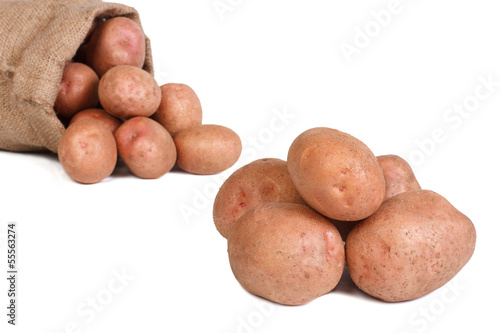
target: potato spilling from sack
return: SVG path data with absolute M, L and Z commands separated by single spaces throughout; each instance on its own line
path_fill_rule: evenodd
M 159 86 L 152 75 L 140 68 L 126 65 L 120 65 L 112 68 L 103 75 L 99 83 L 98 93 L 100 102 L 104 109 L 114 116 L 123 119 L 127 119 L 138 116 L 148 117 L 154 114 L 160 105 L 161 99 L 161 91 Z
M 202 124 L 202 110 L 200 100 L 192 88 L 186 84 L 170 83 L 159 86 L 153 75 L 145 69 L 146 49 L 146 37 L 140 25 L 130 18 L 118 16 L 109 18 L 95 18 L 87 36 L 72 60 L 67 62 L 61 81 L 59 93 L 54 104 L 54 109 L 62 122 L 69 125 L 59 147 L 59 158 L 63 167 L 74 181 L 85 183 L 96 183 L 111 175 L 116 163 L 116 158 L 112 166 L 99 162 L 98 151 L 83 150 L 71 140 L 81 132 L 82 125 L 77 125 L 84 120 L 95 120 L 86 123 L 85 128 L 91 132 L 100 133 L 107 128 L 109 135 L 96 136 L 87 139 L 90 148 L 102 145 L 104 150 L 111 146 L 108 139 L 113 138 L 113 148 L 118 150 L 118 157 L 136 177 L 148 179 L 160 178 L 171 170 L 177 161 L 180 168 L 187 172 L 195 174 L 212 174 L 221 172 L 232 166 L 240 157 L 242 146 L 239 136 L 232 130 L 223 126 Z M 106 141 L 99 141 L 102 136 Z
M 91 36 L 88 44 L 86 58 L 88 63 L 96 72 L 101 77 L 111 68 L 118 65 L 127 65 L 142 68 L 145 61 L 145 36 L 140 26 L 132 20 L 126 17 L 114 17 L 95 27 L 95 30 Z
M 70 119 L 78 112 L 84 109 L 93 108 L 97 106 L 99 102 L 98 93 L 99 78 L 95 72 L 88 66 L 84 64 L 75 62 L 69 62 L 65 67 L 61 83 L 61 87 L 54 105 L 54 109 L 60 117 Z
M 234 275 L 244 289 L 256 295 L 281 304 L 292 305 L 304 304 L 330 292 L 339 283 L 345 262 L 354 283 L 364 292 L 383 301 L 394 302 L 411 300 L 427 294 L 445 285 L 465 266 L 475 250 L 476 232 L 473 223 L 439 194 L 421 188 L 410 165 L 398 155 L 384 155 L 376 157 L 364 143 L 350 135 L 334 129 L 322 127 L 309 129 L 298 136 L 291 144 L 286 162 L 276 159 L 261 159 L 239 168 L 223 183 L 214 201 L 213 217 L 216 228 L 227 240 L 230 265 Z
M 119 154 L 131 172 L 140 178 L 149 179 L 159 178 L 171 170 L 175 163 L 177 154 L 175 145 L 173 139 L 165 128 L 150 118 L 137 116 L 126 121 L 115 131 L 115 137 Z
M 225 126 L 205 124 L 189 128 L 181 131 L 174 137 L 174 141 L 177 148 L 178 155 L 177 164 L 183 170 L 195 174 L 207 175 L 222 172 L 235 164 L 241 154 L 242 148 L 242 144 L 240 138 L 235 132 Z
M 156 112 L 153 116 L 153 119 L 157 121 L 165 127 L 172 136 L 176 136 L 179 132 L 202 124 L 202 109 L 200 101 L 197 95 L 192 88 L 185 84 L 169 83 L 161 86 L 161 102 Z
M 65 131 L 60 141 L 59 145 L 58 154 L 60 162 L 64 169 L 71 178 L 78 182 L 86 184 L 96 183 L 108 177 L 114 169 L 117 161 L 117 148 L 113 135 L 106 126 L 97 120 L 87 119 L 83 119 L 76 122 Z

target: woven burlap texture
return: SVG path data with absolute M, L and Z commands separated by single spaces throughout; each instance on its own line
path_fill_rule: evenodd
M 72 59 L 85 38 L 95 18 L 108 18 L 118 16 L 126 16 L 141 24 L 139 14 L 134 8 L 116 3 L 108 3 L 97 0 L 26 0 L 12 1 L 0 0 L 0 149 L 14 151 L 48 151 L 57 152 L 57 147 L 64 128 L 53 108 L 60 86 L 61 79 L 66 61 Z M 150 39 L 146 38 L 146 60 L 144 69 L 153 74 L 153 68 Z

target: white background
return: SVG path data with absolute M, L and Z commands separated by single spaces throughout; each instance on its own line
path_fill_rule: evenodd
M 414 301 L 391 304 L 376 300 L 360 292 L 345 275 L 336 290 L 301 307 L 282 306 L 254 297 L 241 288 L 230 270 L 225 239 L 220 236 L 213 225 L 211 207 L 216 188 L 229 175 L 197 176 L 175 171 L 157 180 L 140 180 L 121 167 L 108 179 L 96 185 L 81 185 L 69 180 L 53 154 L 12 153 L 0 150 L 0 267 L 7 272 L 5 237 L 8 222 L 17 222 L 19 239 L 18 326 L 6 325 L 7 286 L 5 277 L 0 281 L 1 331 L 53 333 L 72 332 L 326 332 L 345 330 L 352 332 L 471 332 L 479 326 L 497 328 L 498 311 L 493 306 L 500 296 L 496 283 L 500 225 L 496 212 L 499 200 L 498 132 L 500 100 L 500 24 L 497 1 L 432 1 L 428 0 L 372 1 L 199 0 L 137 1 L 122 1 L 140 11 L 144 29 L 151 40 L 158 83 L 176 82 L 188 84 L 198 93 L 203 106 L 204 122 L 225 125 L 236 131 L 245 143 L 243 153 L 235 168 L 262 157 L 286 158 L 288 147 L 295 137 L 310 127 L 327 126 L 344 131 L 364 141 L 376 155 L 397 154 L 410 161 L 422 187 L 439 192 L 474 222 L 477 230 L 477 248 L 471 260 L 447 286 Z M 349 46 L 357 52 L 347 56 L 341 51 Z M 368 37 L 359 32 L 368 29 Z

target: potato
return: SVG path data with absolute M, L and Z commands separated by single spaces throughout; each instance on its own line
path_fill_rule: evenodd
M 226 238 L 230 230 L 237 219 L 247 211 L 261 203 L 276 202 L 305 203 L 295 187 L 288 172 L 286 161 L 274 158 L 266 158 L 254 161 L 236 170 L 232 175 L 228 177 L 219 190 L 214 201 L 213 212 L 213 217 L 215 225 L 220 234 Z
M 402 158 L 396 155 L 384 155 L 376 157 L 384 175 L 386 187 L 384 201 L 395 195 L 404 192 L 421 189 L 420 185 L 417 180 L 410 165 Z
M 364 143 L 350 135 L 331 128 L 320 127 L 310 129 L 299 135 L 291 144 L 288 154 L 288 168 L 292 179 L 302 197 L 309 205 L 320 213 L 333 219 L 347 221 L 355 221 L 363 219 L 374 213 L 383 201 L 385 193 L 385 180 L 381 169 L 374 154 Z
M 76 121 L 83 119 L 93 119 L 97 120 L 101 122 L 114 134 L 118 128 L 123 122 L 117 118 L 110 115 L 109 113 L 102 109 L 87 109 L 78 112 L 71 118 L 70 125 Z
M 122 65 L 124 66 L 116 66 L 111 69 L 101 78 L 98 89 L 99 99 L 104 109 L 112 115 L 119 118 L 126 119 L 138 116 L 149 117 L 157 110 L 161 100 L 161 90 L 154 78 L 151 74 L 137 67 Z
M 346 242 L 346 256 L 348 269 L 355 284 L 362 290 L 372 296 L 388 302 L 412 300 L 438 289 L 452 279 L 470 259 L 474 251 L 476 239 L 476 233 L 473 223 L 439 194 L 428 190 L 417 190 L 398 194 L 384 202 L 377 212 L 356 226 L 349 235 Z
M 183 170 L 190 173 L 206 175 L 219 173 L 229 168 L 236 163 L 241 154 L 242 148 L 242 144 L 238 135 L 233 131 L 226 127 L 218 125 L 200 125 L 179 132 L 174 138 L 175 143 L 177 150 L 177 164 Z
M 202 124 L 202 111 L 201 104 L 196 94 L 191 87 L 184 84 L 169 83 L 161 86 L 161 103 L 153 118 L 165 127 L 173 137 L 181 131 Z
M 97 73 L 101 77 L 111 68 L 118 65 L 128 65 L 140 68 L 144 66 L 146 50 L 146 44 L 144 32 L 140 26 L 132 20 L 126 17 L 115 17 L 106 20 L 104 23 L 98 26 L 90 38 L 87 49 L 87 62 Z
M 88 66 L 82 63 L 70 62 L 65 65 L 59 91 L 54 105 L 54 109 L 60 118 L 69 119 L 76 113 L 84 109 L 96 107 L 99 103 L 98 92 L 99 79 L 96 73 Z
M 110 130 L 99 121 L 91 119 L 82 119 L 70 125 L 64 132 L 60 140 L 58 148 L 58 158 L 63 168 L 72 179 L 78 182 L 87 184 L 96 183 L 108 177 L 114 170 L 117 160 L 117 149 L 115 140 Z
M 228 252 L 231 269 L 242 287 L 251 293 L 278 303 L 288 305 L 298 305 L 306 303 L 331 291 L 338 283 L 343 272 L 345 259 L 344 247 L 340 236 L 335 226 L 322 216 L 307 206 L 293 203 L 266 203 L 257 206 L 242 215 L 232 229 L 228 238 Z
M 176 159 L 176 149 L 172 138 L 166 129 L 154 120 L 146 117 L 134 117 L 124 122 L 118 129 L 115 134 L 119 155 L 132 173 L 141 178 L 152 179 L 159 178 L 171 170 L 175 163 Z

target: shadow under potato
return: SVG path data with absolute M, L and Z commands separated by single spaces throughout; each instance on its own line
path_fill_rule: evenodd
M 333 294 L 337 293 L 344 294 L 356 297 L 361 297 L 367 300 L 377 301 L 377 299 L 365 293 L 360 289 L 357 286 L 353 281 L 349 273 L 346 265 L 340 280 L 336 287 L 328 294 Z

